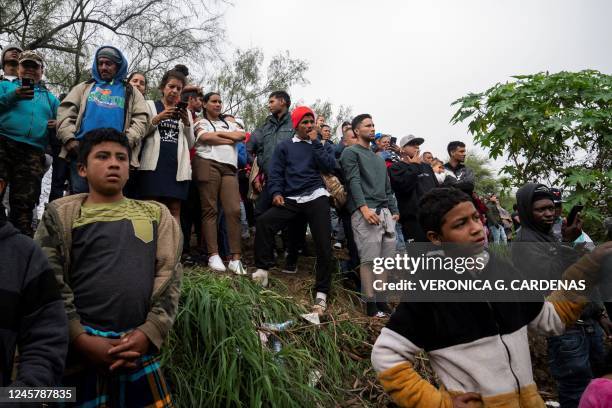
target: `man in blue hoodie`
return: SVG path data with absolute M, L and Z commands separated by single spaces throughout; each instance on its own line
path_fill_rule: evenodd
M 132 152 L 139 152 L 142 140 L 146 133 L 150 120 L 150 114 L 143 95 L 126 81 L 128 62 L 121 52 L 117 48 L 110 46 L 102 46 L 96 52 L 93 63 L 92 70 L 93 78 L 75 86 L 61 103 L 58 112 L 58 126 L 57 135 L 59 140 L 64 144 L 60 157 L 66 158 L 70 163 L 70 177 L 72 192 L 77 193 L 88 192 L 87 181 L 78 175 L 76 165 L 76 156 L 80 140 L 88 131 L 99 128 L 112 128 L 125 133 L 128 138 Z M 132 154 L 131 168 L 139 167 L 138 154 Z
M 48 129 L 55 127 L 55 118 L 59 103 L 56 97 L 45 88 L 41 81 L 44 66 L 42 57 L 36 51 L 25 51 L 20 56 L 18 70 L 18 78 L 12 81 L 0 81 L 0 179 L 10 184 L 9 201 L 11 207 L 9 218 L 16 228 L 26 235 L 33 236 L 32 221 L 33 209 L 39 199 L 42 179 L 44 172 L 45 156 L 44 152 L 48 144 Z M 6 214 L 0 214 L 1 219 Z M 0 194 L 1 203 L 3 194 Z

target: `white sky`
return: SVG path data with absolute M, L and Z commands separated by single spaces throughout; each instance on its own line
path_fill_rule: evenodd
M 231 47 L 261 47 L 268 58 L 281 50 L 289 50 L 292 56 L 309 61 L 310 67 L 306 75 L 310 82 L 308 86 L 291 89 L 292 100 L 310 103 L 318 98 L 330 100 L 335 105 L 352 105 L 354 114 L 366 112 L 372 114 L 377 130 L 399 137 L 410 132 L 426 139 L 422 149 L 446 158 L 445 145 L 451 140 L 462 140 L 472 147 L 472 140 L 465 125 L 450 125 L 449 121 L 455 110 L 449 103 L 471 91 L 481 92 L 498 82 L 507 81 L 511 75 L 548 71 L 596 69 L 609 74 L 612 70 L 612 22 L 612 2 L 604 0 L 496 1 L 492 0 L 430 1 L 352 0 L 235 0 L 234 7 L 229 8 L 226 15 L 227 36 Z

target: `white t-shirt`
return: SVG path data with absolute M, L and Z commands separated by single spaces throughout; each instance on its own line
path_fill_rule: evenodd
M 237 147 L 235 143 L 231 145 L 217 145 L 213 146 L 205 144 L 198 140 L 201 134 L 213 132 L 232 132 L 241 130 L 233 122 L 227 121 L 224 122 L 220 120 L 213 121 L 203 118 L 198 121 L 195 126 L 196 144 L 196 153 L 199 157 L 216 161 L 221 163 L 225 163 L 237 167 L 237 162 L 238 158 L 237 153 Z

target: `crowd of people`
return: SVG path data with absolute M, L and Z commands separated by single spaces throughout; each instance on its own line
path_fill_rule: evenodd
M 118 48 L 104 45 L 95 52 L 90 79 L 73 87 L 68 94 L 57 97 L 43 84 L 45 62 L 40 53 L 11 45 L 3 48 L 0 88 L 0 203 L 0 249 L 4 319 L 1 327 L 0 386 L 76 386 L 78 403 L 84 406 L 173 406 L 160 366 L 159 353 L 177 315 L 183 264 L 202 264 L 213 271 L 247 275 L 266 288 L 272 270 L 282 261 L 281 273 L 296 274 L 308 233 L 314 243 L 315 257 L 312 312 L 326 314 L 335 270 L 361 294 L 365 314 L 378 319 L 392 316 L 373 347 L 372 361 L 384 388 L 399 406 L 468 406 L 474 400 L 489 406 L 544 406 L 533 379 L 526 327 L 549 336 L 550 371 L 557 382 L 562 407 L 596 407 L 605 388 L 610 399 L 612 381 L 588 385 L 599 369 L 610 375 L 612 367 L 605 357 L 603 337 L 612 327 L 603 305 L 558 290 L 540 303 L 477 303 L 449 304 L 401 303 L 395 308 L 374 290 L 372 265 L 376 258 L 391 258 L 424 242 L 436 246 L 469 242 L 470 256 L 484 252 L 488 243 L 530 243 L 528 252 L 511 247 L 512 262 L 491 253 L 485 270 L 512 272 L 540 265 L 551 276 L 595 281 L 611 266 L 612 248 L 609 242 L 596 247 L 583 231 L 580 217 L 564 224 L 560 191 L 532 182 L 519 189 L 513 214 L 503 208 L 495 194 L 480 198 L 475 192 L 478 180 L 466 164 L 466 144 L 456 140 L 447 144 L 448 161 L 420 148 L 426 140 L 410 134 L 398 138 L 378 133 L 370 114 L 360 114 L 338 126 L 334 140 L 331 124 L 307 106 L 294 107 L 286 90 L 273 91 L 268 98 L 269 115 L 263 125 L 249 133 L 240 119 L 225 112 L 221 94 L 190 84 L 188 68 L 179 64 L 165 73 L 158 85 L 160 100 L 145 100 L 150 84 L 145 73 L 128 72 L 128 61 Z M 437 389 L 414 371 L 415 356 L 425 349 L 444 388 Z M 41 221 L 33 215 L 40 197 L 42 177 L 52 164 L 51 194 Z M 254 232 L 254 265 L 246 265 L 242 255 L 246 241 Z M 349 258 L 336 267 L 334 248 L 347 248 Z

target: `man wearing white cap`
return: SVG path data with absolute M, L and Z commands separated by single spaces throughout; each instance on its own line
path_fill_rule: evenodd
M 0 77 L 0 81 L 12 81 L 17 79 L 18 65 L 19 57 L 22 51 L 23 52 L 22 48 L 18 45 L 10 44 L 5 47 L 2 50 L 0 61 L 2 67 L 3 73 Z
M 425 234 L 418 222 L 418 206 L 420 198 L 428 191 L 438 186 L 436 178 L 430 165 L 424 162 L 420 154 L 420 146 L 425 139 L 411 135 L 407 135 L 400 138 L 398 144 L 401 149 L 400 153 L 401 161 L 394 163 L 389 169 L 389 173 L 391 184 L 397 198 L 403 235 L 407 243 L 414 242 L 428 242 Z

